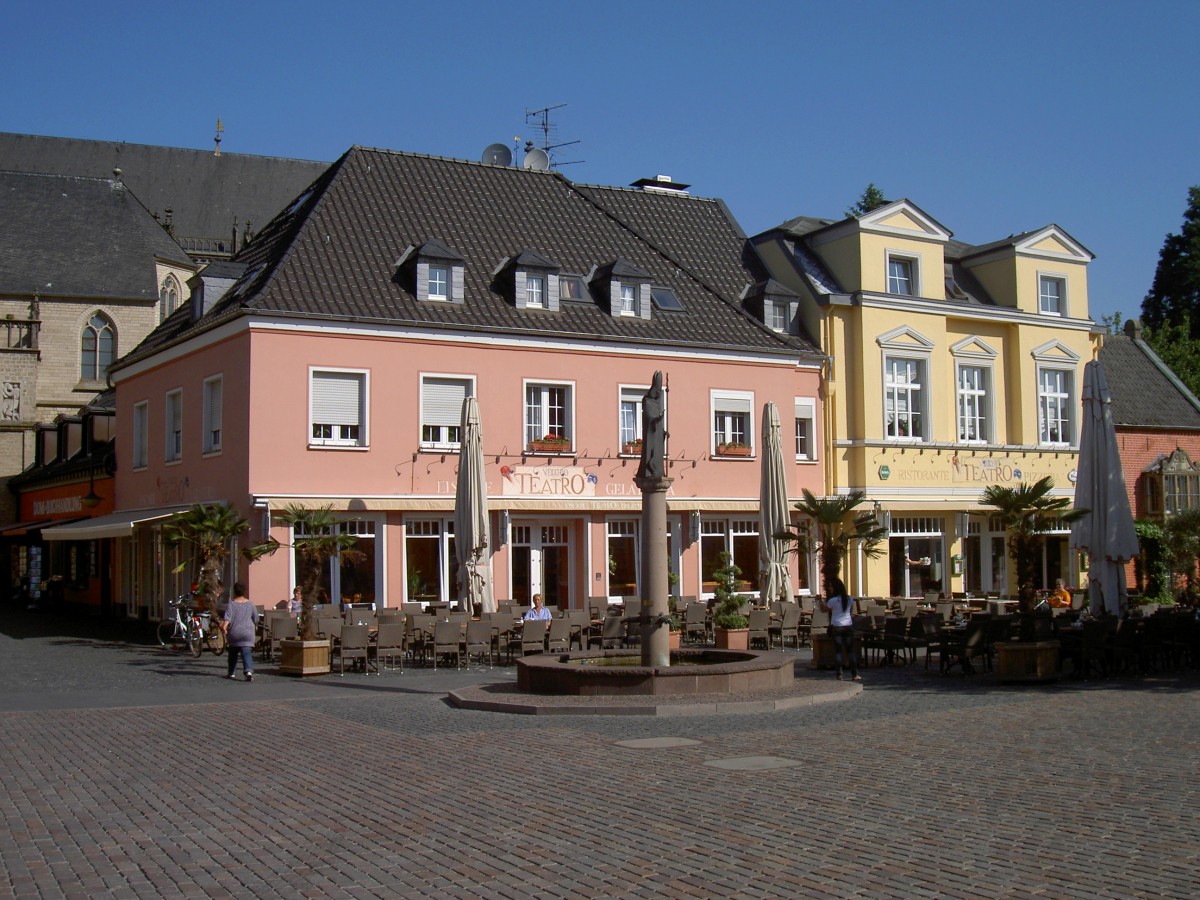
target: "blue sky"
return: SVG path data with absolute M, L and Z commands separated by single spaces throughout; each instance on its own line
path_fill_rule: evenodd
M 473 159 L 490 143 L 540 138 L 525 110 L 566 103 L 552 114 L 559 141 L 579 140 L 558 152 L 564 174 L 576 181 L 618 185 L 662 173 L 691 184 L 693 194 L 722 197 L 749 234 L 800 214 L 838 217 L 872 181 L 890 198 L 909 197 L 966 242 L 983 243 L 1054 221 L 1098 256 L 1090 269 L 1091 315 L 1137 315 L 1166 232 L 1179 230 L 1189 185 L 1200 183 L 1200 92 L 1195 38 L 1200 31 L 1200 2 L 921 2 L 598 3 L 342 2 L 82 2 L 7 0 L 4 6 L 5 51 L 0 57 L 0 131 L 209 148 L 218 115 L 225 125 L 223 151 L 331 160 L 355 144 Z

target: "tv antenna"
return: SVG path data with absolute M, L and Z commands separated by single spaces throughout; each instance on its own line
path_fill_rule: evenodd
M 566 102 L 533 110 L 526 109 L 525 115 L 526 125 L 533 125 L 541 131 L 543 139 L 539 147 L 534 141 L 526 141 L 525 148 L 526 154 L 534 154 L 535 163 L 527 168 L 539 168 L 542 164 L 542 153 L 545 157 L 544 167 L 551 168 L 584 162 L 584 160 L 558 161 L 554 152 L 561 148 L 578 144 L 580 140 L 559 141 L 557 125 L 552 121 L 551 112 L 566 107 Z

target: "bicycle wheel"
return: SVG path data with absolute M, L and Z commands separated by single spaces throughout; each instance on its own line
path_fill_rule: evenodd
M 176 623 L 172 621 L 162 621 L 158 627 L 157 632 L 157 637 L 160 644 L 164 649 L 172 646 L 176 633 Z
M 189 627 L 187 638 L 188 647 L 194 657 L 199 658 L 203 652 L 204 644 L 204 635 L 197 623 L 192 623 Z
M 214 624 L 206 635 L 206 640 L 208 647 L 212 653 L 219 655 L 225 652 L 227 645 L 225 633 L 220 627 Z

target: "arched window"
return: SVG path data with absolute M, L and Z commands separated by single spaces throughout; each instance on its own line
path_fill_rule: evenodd
M 180 291 L 179 284 L 175 276 L 171 275 L 164 280 L 160 289 L 160 323 L 172 314 L 178 304 Z
M 81 343 L 81 381 L 106 381 L 108 369 L 115 359 L 116 345 L 115 328 L 111 320 L 102 313 L 96 312 L 83 328 Z

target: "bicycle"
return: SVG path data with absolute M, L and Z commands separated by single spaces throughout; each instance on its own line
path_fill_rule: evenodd
M 166 604 L 174 616 L 161 622 L 157 630 L 157 635 L 160 646 L 173 650 L 176 644 L 181 644 L 196 657 L 200 656 L 203 650 L 203 628 L 197 611 L 189 605 L 190 596 L 185 594 Z

